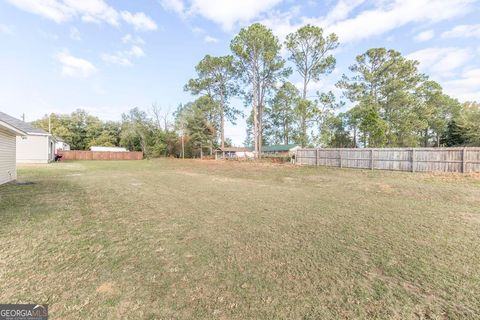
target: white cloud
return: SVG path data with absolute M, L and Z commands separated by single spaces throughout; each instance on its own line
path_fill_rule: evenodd
M 182 16 L 183 16 L 185 12 L 185 6 L 182 0 L 161 0 L 161 4 L 164 9 L 167 10 L 172 11 Z
M 145 56 L 143 49 L 138 46 L 134 45 L 134 47 L 133 45 L 128 53 L 128 54 L 133 57 L 141 57 Z
M 472 50 L 468 48 L 446 47 L 448 48 L 428 48 L 416 51 L 408 55 L 407 58 L 419 61 L 421 70 L 432 74 L 440 78 L 449 76 L 453 72 L 460 67 L 464 66 L 469 61 L 473 55 Z
M 7 25 L 1 24 L 0 25 L 0 34 L 14 35 L 13 34 L 13 28 Z
M 131 43 L 134 44 L 138 44 L 142 45 L 146 43 L 145 42 L 141 37 L 137 36 L 132 36 L 131 34 L 127 34 L 121 39 L 123 43 L 127 44 Z
M 328 25 L 332 24 L 337 21 L 346 19 L 352 11 L 365 2 L 365 0 L 339 0 L 335 6 L 330 10 L 325 18 L 325 24 Z
M 108 63 L 121 65 L 124 66 L 131 66 L 132 64 L 132 58 L 139 58 L 145 56 L 145 54 L 142 48 L 136 45 L 133 45 L 129 50 L 119 51 L 115 53 L 111 54 L 102 54 L 101 56 L 102 60 L 103 60 Z
M 216 38 L 208 35 L 204 37 L 204 42 L 209 43 L 217 43 L 220 41 Z
M 359 6 L 368 2 L 359 0 L 341 0 L 324 16 L 300 16 L 296 13 L 291 11 L 279 12 L 270 15 L 261 21 L 274 30 L 281 38 L 285 35 L 296 30 L 303 25 L 308 23 L 319 26 L 325 29 L 327 33 L 334 32 L 338 35 L 341 43 L 358 41 L 387 33 L 397 28 L 413 23 L 435 23 L 463 15 L 471 11 L 472 5 L 476 0 L 390 0 L 368 1 L 369 9 L 363 10 L 351 16 Z
M 124 66 L 131 66 L 132 64 L 130 58 L 123 55 L 122 52 L 116 52 L 118 53 L 110 54 L 102 54 L 101 57 L 105 62 L 112 64 L 116 64 Z
M 142 31 L 150 31 L 157 30 L 158 28 L 155 22 L 149 17 L 142 12 L 133 14 L 127 11 L 122 11 L 121 14 L 123 20 L 130 24 L 134 26 L 135 30 Z
M 460 78 L 458 79 L 447 81 L 443 83 L 444 88 L 445 92 L 463 101 L 480 101 L 480 68 L 476 68 L 478 69 L 473 69 L 463 72 Z
M 191 14 L 200 15 L 222 26 L 223 29 L 228 31 L 232 29 L 235 24 L 240 23 L 247 23 L 258 16 L 258 15 L 271 9 L 281 2 L 281 0 L 244 0 L 240 1 L 236 0 L 193 0 L 189 12 Z
M 293 32 L 301 26 L 301 24 L 293 24 L 291 21 L 298 17 L 300 11 L 299 7 L 295 7 L 290 10 L 285 12 L 280 12 L 278 11 L 269 13 L 265 18 L 259 21 L 261 23 L 265 25 L 274 31 L 274 34 L 283 40 L 289 33 Z
M 74 1 L 76 0 L 7 0 L 12 4 L 25 11 L 36 14 L 59 23 L 67 21 L 78 16 L 84 21 L 89 22 L 96 22 L 103 21 L 114 25 L 118 25 L 118 14 L 115 9 L 109 6 L 102 0 Z
M 455 27 L 450 30 L 443 33 L 442 34 L 442 38 L 470 38 L 468 37 L 480 38 L 480 24 L 475 24 L 477 25 L 460 25 Z
M 7 0 L 12 4 L 25 11 L 39 15 L 43 17 L 54 21 L 58 23 L 64 22 L 70 19 L 73 15 L 72 9 L 66 5 L 59 1 L 53 0 Z
M 432 30 L 427 30 L 417 34 L 414 38 L 414 40 L 418 42 L 422 42 L 430 40 L 435 36 L 435 32 Z
M 180 0 L 162 0 L 161 3 L 164 9 L 172 11 L 184 18 L 190 16 L 201 16 L 220 25 L 226 31 L 230 31 L 237 23 L 247 23 L 256 18 L 261 14 L 266 12 L 279 4 L 283 0 L 195 0 L 184 1 Z
M 397 0 L 392 2 L 378 1 L 379 7 L 361 12 L 356 17 L 338 22 L 328 27 L 329 31 L 336 32 L 339 36 L 340 41 L 344 42 L 361 40 L 373 36 L 380 35 L 413 22 L 437 22 L 461 15 L 467 13 L 473 0 L 451 0 L 447 1 L 441 0 Z
M 56 57 L 61 64 L 61 71 L 62 75 L 72 77 L 84 77 L 82 78 L 88 77 L 95 73 L 97 69 L 92 63 L 87 60 L 80 58 L 75 57 L 71 55 L 66 51 L 59 53 Z
M 119 16 L 117 11 L 102 0 L 88 0 L 84 1 L 70 0 L 63 0 L 63 2 L 71 12 L 75 15 L 79 15 L 83 21 L 88 22 L 94 22 L 96 23 L 105 22 L 109 24 L 117 26 L 119 24 L 118 20 Z M 48 0 L 49 3 L 59 2 L 61 1 L 55 0 Z
M 81 37 L 80 32 L 76 27 L 72 27 L 71 29 L 70 27 L 69 37 L 74 40 L 78 40 L 77 41 L 81 40 Z
M 196 27 L 192 28 L 192 33 L 196 34 L 200 34 L 205 33 L 205 30 L 199 27 Z
M 83 22 L 94 23 L 107 23 L 114 26 L 118 26 L 121 19 L 134 26 L 136 30 L 156 30 L 157 26 L 153 20 L 142 12 L 136 13 L 131 13 L 127 11 L 123 11 L 120 13 L 115 9 L 109 5 L 103 0 L 14 0 L 6 0 L 20 9 L 43 17 L 58 23 L 62 23 L 77 18 L 81 19 Z

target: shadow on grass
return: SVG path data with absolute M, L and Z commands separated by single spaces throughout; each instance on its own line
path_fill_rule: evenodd
M 2 222 L 0 226 L 0 232 L 14 225 L 38 222 L 58 213 L 59 208 L 75 205 L 76 206 L 80 204 L 82 194 L 81 190 L 74 182 L 62 180 L 46 180 L 41 179 L 37 180 L 30 180 L 27 182 L 16 182 L 10 183 L 0 186 L 0 221 Z M 73 197 L 74 193 L 77 197 Z

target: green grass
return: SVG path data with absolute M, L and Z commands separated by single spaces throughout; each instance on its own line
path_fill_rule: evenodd
M 0 303 L 49 303 L 51 318 L 146 319 L 413 319 L 477 318 L 480 313 L 480 176 L 419 174 L 213 161 L 146 160 L 118 162 L 68 162 L 19 169 L 19 181 L 33 181 L 33 185 L 0 185 Z

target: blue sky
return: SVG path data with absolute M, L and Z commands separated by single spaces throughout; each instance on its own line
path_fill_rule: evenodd
M 191 96 L 182 89 L 188 79 L 195 76 L 194 66 L 205 54 L 220 55 L 229 54 L 229 42 L 241 28 L 253 22 L 263 22 L 282 40 L 289 33 L 306 23 L 322 26 L 327 32 L 336 32 L 342 45 L 336 50 L 337 66 L 333 73 L 311 86 L 311 96 L 317 90 L 326 91 L 334 88 L 334 84 L 354 61 L 355 56 L 372 47 L 385 47 L 395 49 L 407 56 L 420 61 L 420 69 L 442 85 L 447 93 L 463 101 L 480 99 L 480 0 L 332 0 L 328 1 L 258 0 L 137 0 L 133 1 L 89 0 L 0 0 L 0 110 L 17 117 L 24 113 L 28 122 L 51 112 L 68 113 L 80 107 L 106 120 L 119 120 L 122 113 L 135 106 L 148 111 L 152 103 L 156 102 L 165 109 L 174 110 L 179 103 L 192 100 Z M 225 133 L 237 144 L 242 144 L 245 134 L 245 123 L 241 118 L 236 126 L 228 125 Z M 243 103 L 235 99 L 234 104 L 244 110 Z M 294 84 L 300 80 L 294 74 L 290 79 Z

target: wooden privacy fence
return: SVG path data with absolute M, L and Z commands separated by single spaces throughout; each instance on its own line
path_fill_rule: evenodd
M 70 150 L 72 151 L 58 151 L 58 154 L 62 156 L 62 160 L 143 160 L 143 152 L 116 152 L 94 151 Z
M 376 148 L 354 149 L 341 148 L 337 149 L 301 149 L 296 152 L 296 163 L 301 165 L 331 166 L 335 167 L 371 169 L 419 172 L 480 172 L 480 148 Z

